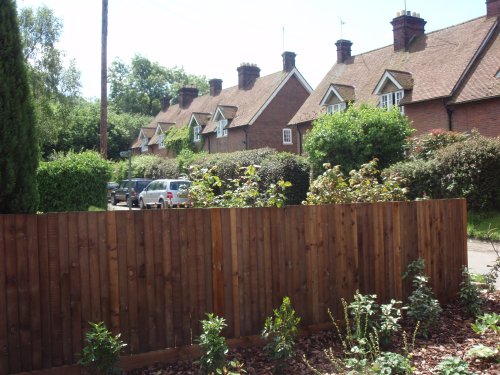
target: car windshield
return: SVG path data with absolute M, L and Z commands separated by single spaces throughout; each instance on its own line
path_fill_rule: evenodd
M 149 181 L 137 181 L 136 188 L 136 190 L 141 191 L 151 182 Z

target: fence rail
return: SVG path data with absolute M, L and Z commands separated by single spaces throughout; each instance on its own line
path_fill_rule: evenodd
M 84 344 L 83 340 L 89 321 L 103 321 L 128 344 L 126 353 L 142 353 L 191 343 L 200 332 L 200 321 L 208 311 L 224 316 L 227 322 L 226 337 L 238 337 L 260 333 L 265 319 L 287 294 L 293 305 L 305 325 L 328 322 L 327 308 L 339 314 L 341 297 L 349 299 L 358 288 L 363 293 L 375 293 L 383 300 L 404 298 L 409 292 L 409 283 L 401 281 L 400 275 L 410 261 L 424 257 L 435 293 L 442 302 L 455 297 L 461 277 L 460 266 L 467 264 L 465 200 L 430 200 L 415 202 L 313 206 L 295 206 L 283 208 L 215 209 L 52 213 L 41 215 L 0 215 L 0 375 L 60 366 L 75 363 Z

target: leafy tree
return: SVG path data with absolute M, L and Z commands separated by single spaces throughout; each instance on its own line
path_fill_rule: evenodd
M 57 139 L 57 146 L 56 151 L 61 151 L 65 152 L 71 150 L 77 151 L 90 150 L 99 150 L 100 105 L 98 101 L 93 101 L 79 100 L 70 110 L 65 116 L 66 120 L 66 126 L 60 130 Z M 110 108 L 108 112 L 108 157 L 111 159 L 118 159 L 120 151 L 127 150 L 130 146 L 131 142 L 141 126 L 150 121 L 149 117 L 137 114 L 119 113 Z
M 315 121 L 312 128 L 306 135 L 305 148 L 315 169 L 316 173 L 320 173 L 323 164 L 341 165 L 342 171 L 347 172 L 353 169 L 357 169 L 363 164 L 375 158 L 379 159 L 379 165 L 381 169 L 404 158 L 404 152 L 407 145 L 407 139 L 413 131 L 407 118 L 396 109 L 389 111 L 379 108 L 363 105 L 359 107 L 351 106 L 344 112 L 324 116 Z
M 173 98 L 173 103 L 177 103 L 177 93 L 180 88 L 187 84 L 193 85 L 199 89 L 201 95 L 208 92 L 208 83 L 206 77 L 187 74 L 183 68 L 176 67 L 172 68 L 166 68 L 139 55 L 135 55 L 132 59 L 130 66 L 119 59 L 114 60 L 111 65 L 109 74 L 110 92 L 110 102 L 119 111 L 123 112 L 138 113 L 153 116 L 159 111 L 161 106 L 160 99 L 167 95 Z
M 42 154 L 47 155 L 56 145 L 60 130 L 66 126 L 67 116 L 72 107 L 78 100 L 81 88 L 80 73 L 74 61 L 70 62 L 68 67 L 64 68 L 63 59 L 64 53 L 55 47 L 59 40 L 63 26 L 62 21 L 56 17 L 51 9 L 45 6 L 41 6 L 35 10 L 29 7 L 20 9 L 20 26 L 24 56 L 28 64 L 28 75 L 30 88 L 33 94 L 33 102 L 35 110 L 37 127 Z
M 36 180 L 36 172 L 39 152 L 36 132 L 34 124 L 35 120 L 28 83 L 26 69 L 23 59 L 22 47 L 15 4 L 12 0 L 0 1 L 0 145 L 0 182 L 2 187 L 0 191 L 0 212 L 5 213 L 35 212 L 38 205 L 38 194 Z

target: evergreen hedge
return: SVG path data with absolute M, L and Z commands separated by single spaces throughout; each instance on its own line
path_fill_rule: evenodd
M 168 178 L 178 178 L 180 174 L 177 161 L 175 159 L 171 159 L 157 155 L 139 155 L 135 156 L 132 156 L 131 165 L 131 178 L 149 178 L 153 179 Z M 113 166 L 113 180 L 118 182 L 125 179 L 128 179 L 128 160 L 124 160 L 116 163 Z
M 90 206 L 106 208 L 107 202 L 106 184 L 111 175 L 111 168 L 109 162 L 105 161 L 96 151 L 87 151 L 79 154 L 70 152 L 67 155 L 59 156 L 54 160 L 46 162 L 41 162 L 38 170 L 37 177 L 41 200 L 40 201 L 39 210 L 43 212 L 82 211 L 87 211 Z
M 35 115 L 30 95 L 25 63 L 23 56 L 15 3 L 11 0 L 0 1 L 0 185 L 0 213 L 31 213 L 36 212 L 39 197 L 36 182 L 36 172 L 38 164 L 39 152 L 37 136 L 35 128 Z

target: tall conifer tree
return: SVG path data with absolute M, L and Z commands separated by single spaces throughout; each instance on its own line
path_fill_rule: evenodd
M 36 136 L 34 112 L 31 100 L 21 42 L 15 0 L 0 0 L 0 213 L 28 213 L 35 212 L 38 206 L 38 194 L 36 180 L 36 172 L 38 164 L 39 150 Z

